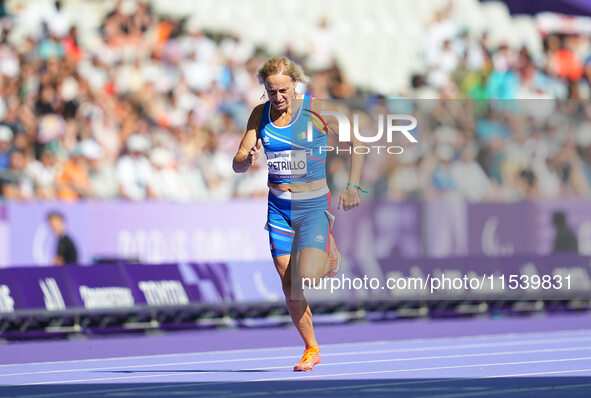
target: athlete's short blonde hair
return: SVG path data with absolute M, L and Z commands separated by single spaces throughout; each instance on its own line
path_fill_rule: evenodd
M 305 83 L 309 81 L 309 77 L 304 72 L 301 66 L 293 61 L 285 57 L 271 57 L 257 70 L 257 78 L 260 84 L 264 84 L 267 77 L 273 75 L 287 75 L 296 81 Z

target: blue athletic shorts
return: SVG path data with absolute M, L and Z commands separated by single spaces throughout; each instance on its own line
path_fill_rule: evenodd
M 278 193 L 269 192 L 268 199 L 268 216 L 266 228 L 269 232 L 269 240 L 272 257 L 294 254 L 304 248 L 317 248 L 329 253 L 330 243 L 330 231 L 335 217 L 330 213 L 331 205 L 331 197 L 327 187 L 320 190 L 312 192 L 288 194 L 285 196 L 292 196 L 289 199 L 278 197 Z

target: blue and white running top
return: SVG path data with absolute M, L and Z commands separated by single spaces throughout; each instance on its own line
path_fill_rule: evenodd
M 301 105 L 288 126 L 278 127 L 272 122 L 270 117 L 271 105 L 269 101 L 265 103 L 262 114 L 259 133 L 267 157 L 268 173 L 268 182 L 272 184 L 285 184 L 307 182 L 326 178 L 325 162 L 326 156 L 326 149 L 320 149 L 327 146 L 327 134 L 317 127 L 322 125 L 322 119 L 311 111 L 311 99 L 310 95 L 305 95 Z M 309 137 L 311 131 L 312 138 Z

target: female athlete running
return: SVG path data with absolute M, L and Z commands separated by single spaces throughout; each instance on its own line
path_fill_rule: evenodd
M 309 81 L 300 67 L 286 57 L 269 58 L 257 72 L 258 81 L 264 85 L 269 101 L 254 108 L 248 121 L 245 135 L 233 160 L 233 170 L 238 173 L 244 173 L 256 162 L 262 145 L 267 156 L 269 193 L 267 227 L 274 264 L 280 276 L 289 313 L 306 346 L 302 359 L 293 368 L 297 371 L 309 371 L 320 361 L 320 353 L 313 327 L 311 311 L 303 294 L 302 277 L 316 285 L 324 276 L 334 276 L 341 268 L 341 258 L 330 230 L 334 217 L 330 212 L 330 193 L 327 185 L 325 164 L 326 152 L 319 148 L 327 146 L 327 134 L 330 130 L 336 134 L 337 120 L 332 117 L 309 128 L 310 119 L 324 110 L 332 110 L 327 103 L 296 93 L 296 83 Z M 363 155 L 353 153 L 349 185 L 339 198 L 339 207 L 349 211 L 360 203 L 359 186 Z

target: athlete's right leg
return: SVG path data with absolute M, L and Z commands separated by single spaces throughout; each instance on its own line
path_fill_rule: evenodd
M 304 296 L 300 278 L 297 272 L 292 272 L 291 255 L 281 255 L 273 258 L 275 266 L 280 276 L 288 310 L 292 320 L 307 347 L 313 346 L 318 347 L 318 343 L 315 337 L 312 320 L 312 314 L 309 306 Z
M 294 366 L 294 370 L 311 370 L 313 366 L 320 362 L 320 354 L 314 332 L 312 321 L 312 314 L 307 302 L 304 297 L 300 274 L 292 263 L 291 256 L 295 232 L 292 228 L 291 214 L 293 209 L 291 200 L 280 199 L 270 192 L 269 197 L 267 230 L 268 228 L 271 252 L 275 266 L 280 276 L 288 310 L 293 322 L 305 343 L 306 349 L 301 361 Z

